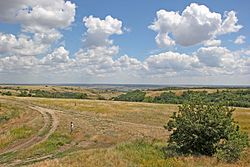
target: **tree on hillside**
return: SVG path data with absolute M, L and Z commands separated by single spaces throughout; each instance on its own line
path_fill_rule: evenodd
M 215 155 L 219 159 L 224 160 L 228 162 L 232 162 L 238 160 L 248 145 L 248 137 L 246 133 L 240 131 L 239 127 L 234 120 L 232 116 L 234 109 L 224 106 L 220 103 L 206 104 L 202 101 L 197 99 L 180 106 L 178 112 L 174 112 L 171 118 L 165 127 L 167 130 L 172 132 L 169 139 L 167 148 L 166 153 L 170 153 L 198 155 L 205 155 L 210 156 Z
M 140 90 L 133 90 L 135 91 L 128 92 L 125 94 L 120 95 L 114 98 L 115 101 L 127 101 L 138 102 L 142 102 L 144 100 L 146 93 Z

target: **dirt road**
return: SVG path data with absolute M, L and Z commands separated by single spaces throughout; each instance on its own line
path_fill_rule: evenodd
M 29 139 L 21 143 L 18 143 L 1 151 L 0 154 L 0 156 L 11 152 L 15 152 L 19 150 L 26 149 L 47 140 L 50 135 L 55 131 L 58 125 L 58 121 L 55 115 L 54 110 L 42 108 L 37 106 L 30 106 L 30 108 L 39 112 L 40 112 L 43 117 L 44 121 L 44 125 L 43 126 L 36 135 Z

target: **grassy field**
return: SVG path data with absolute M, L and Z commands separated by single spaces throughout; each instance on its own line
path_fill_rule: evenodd
M 36 133 L 36 131 L 40 129 L 43 123 L 42 118 L 40 114 L 30 109 L 26 106 L 21 104 L 22 103 L 13 102 L 12 100 L 8 100 L 0 98 L 0 147 L 0 151 L 4 149 L 5 148 L 11 148 L 12 146 L 17 145 L 28 138 L 32 136 Z
M 5 93 L 10 92 L 12 96 L 16 96 L 20 95 L 21 91 L 32 91 L 38 90 L 52 92 L 65 92 L 82 93 L 87 94 L 87 98 L 89 99 L 102 100 L 108 100 L 118 96 L 125 93 L 119 90 L 113 89 L 96 89 L 80 87 L 70 86 L 63 86 L 43 85 L 0 85 L 0 95 L 3 94 L 7 94 Z M 215 93 L 217 90 L 222 91 L 228 90 L 232 91 L 243 90 L 248 90 L 245 88 L 233 88 L 229 89 L 225 88 L 209 88 L 211 89 L 205 88 L 191 88 L 187 89 L 177 88 L 176 89 L 156 90 L 151 89 L 147 90 L 145 90 L 146 94 L 146 97 L 153 97 L 160 96 L 162 93 L 167 92 L 173 92 L 178 96 L 182 95 L 184 91 L 185 92 L 189 90 L 201 92 L 205 91 L 209 93 Z
M 0 96 L 1 108 L 0 114 L 1 122 L 1 141 L 12 141 L 8 143 L 23 142 L 36 135 L 46 139 L 36 144 L 32 143 L 30 147 L 0 155 L 0 166 L 8 166 L 23 165 L 52 167 L 57 166 L 107 166 L 111 167 L 120 166 L 178 166 L 182 167 L 203 166 L 249 166 L 250 162 L 250 150 L 248 150 L 247 155 L 240 161 L 234 164 L 229 164 L 218 162 L 215 158 L 207 157 L 187 157 L 169 158 L 165 159 L 162 149 L 166 144 L 169 134 L 163 127 L 167 122 L 171 114 L 178 109 L 178 105 L 163 104 L 141 103 L 124 102 L 97 100 L 57 99 L 25 97 L 10 97 Z M 237 108 L 234 114 L 235 119 L 238 121 L 242 129 L 250 134 L 250 109 L 241 108 Z M 41 110 L 48 110 L 46 113 L 49 121 L 47 127 L 42 133 L 37 134 L 46 120 L 39 112 L 29 106 L 37 107 Z M 3 144 L 0 148 L 0 153 L 11 148 L 11 144 Z M 72 135 L 70 132 L 70 124 L 71 120 L 74 124 L 74 129 Z M 52 130 L 54 121 L 58 121 L 57 125 L 53 131 Z M 49 131 L 54 132 L 46 138 L 44 137 Z M 8 139 L 4 137 L 9 135 Z

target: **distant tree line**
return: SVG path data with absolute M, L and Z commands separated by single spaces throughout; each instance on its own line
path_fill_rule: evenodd
M 158 103 L 159 103 L 182 104 L 188 101 L 189 101 L 195 97 L 200 99 L 207 103 L 209 103 L 220 102 L 230 106 L 241 107 L 250 107 L 250 89 L 245 89 L 247 90 L 221 90 L 223 91 L 216 90 L 218 91 L 213 93 L 209 93 L 206 91 L 192 91 L 188 90 L 183 92 L 182 95 L 177 95 L 173 92 L 172 91 L 164 92 L 160 95 L 155 97 L 145 96 L 146 94 L 145 92 L 138 90 L 132 91 L 114 98 L 114 100 L 119 101 L 143 102 Z
M 218 89 L 216 90 L 222 89 L 231 90 L 240 89 L 238 90 L 242 89 L 241 90 L 245 89 L 249 89 L 249 86 L 245 86 L 239 87 L 235 86 L 225 87 L 220 86 L 222 87 L 216 86 L 218 87 L 214 86 L 216 87 L 203 86 L 191 87 L 186 86 L 188 87 L 176 87 L 172 86 L 174 87 L 167 87 L 152 89 L 147 89 L 150 91 L 162 91 L 177 90 L 188 90 L 203 89 L 208 89 L 213 90 Z
M 12 93 L 9 91 L 5 92 L 1 92 L 0 90 L 0 94 L 4 96 L 12 96 Z
M 88 97 L 86 93 L 74 92 L 59 92 L 54 88 L 52 88 L 52 91 L 40 90 L 41 89 L 36 90 L 26 89 L 18 87 L 13 87 L 9 86 L 1 87 L 0 85 L 0 89 L 7 90 L 14 90 L 18 93 L 13 93 L 9 91 L 0 91 L 0 95 L 9 96 L 16 95 L 22 97 L 36 97 L 53 98 L 61 98 L 78 99 L 87 99 Z M 65 89 L 73 90 L 73 88 L 69 88 L 65 87 Z M 48 87 L 47 85 L 44 87 Z
M 51 92 L 43 90 L 33 90 L 25 91 L 27 90 L 22 90 L 20 94 L 17 96 L 24 97 L 36 97 L 53 98 L 63 98 L 80 99 L 85 99 L 87 98 L 87 94 L 86 93 L 70 92 Z

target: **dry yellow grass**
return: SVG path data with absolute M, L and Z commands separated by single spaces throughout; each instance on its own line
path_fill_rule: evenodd
M 154 146 L 150 144 L 146 145 L 141 144 L 140 146 L 136 145 L 139 143 L 129 143 L 125 144 L 121 144 L 116 147 L 109 148 L 105 149 L 95 149 L 87 150 L 76 152 L 71 154 L 66 157 L 60 159 L 48 160 L 30 165 L 32 167 L 66 167 L 70 166 L 75 167 L 118 167 L 138 167 L 136 166 L 145 167 L 249 167 L 250 165 L 249 158 L 246 157 L 242 160 L 236 163 L 231 164 L 227 163 L 219 162 L 213 157 L 200 156 L 198 157 L 188 156 L 190 157 L 165 158 L 161 151 Z M 249 152 L 248 154 L 245 156 L 249 156 Z
M 108 101 L 83 100 L 55 99 L 29 98 L 16 98 L 12 100 L 31 105 L 32 104 L 39 105 L 48 108 L 57 109 L 56 114 L 59 121 L 59 125 L 54 134 L 61 134 L 61 138 L 60 136 L 49 138 L 47 143 L 42 143 L 32 148 L 18 152 L 15 156 L 11 157 L 8 161 L 13 161 L 16 159 L 22 159 L 26 161 L 25 159 L 29 158 L 33 159 L 50 154 L 54 155 L 61 154 L 65 152 L 70 152 L 71 149 L 87 149 L 111 147 L 122 142 L 131 141 L 142 138 L 148 138 L 152 139 L 165 140 L 168 134 L 163 127 L 167 120 L 169 112 L 175 111 L 176 106 L 171 106 L 158 104 L 152 105 L 145 103 L 124 103 Z M 70 136 L 69 131 L 70 133 L 69 126 L 71 121 L 73 121 L 75 126 L 74 131 Z M 62 141 L 62 143 L 55 142 L 57 140 Z M 71 141 L 68 144 L 64 141 Z M 77 103 L 75 107 L 75 102 Z M 173 111 L 168 111 L 169 109 Z
M 31 163 L 31 166 L 59 167 L 64 166 L 81 166 L 94 167 L 105 166 L 114 167 L 119 166 L 123 167 L 134 166 L 169 166 L 192 167 L 205 166 L 210 167 L 214 166 L 223 167 L 227 167 L 231 166 L 238 167 L 248 166 L 250 162 L 249 156 L 235 164 L 218 163 L 215 158 L 207 157 L 182 157 L 165 159 L 164 155 L 160 149 L 164 146 L 168 136 L 168 132 L 163 128 L 172 113 L 178 109 L 177 105 L 144 103 L 118 102 L 114 101 L 84 100 L 35 98 L 17 98 L 11 98 L 13 102 L 15 101 L 24 105 L 32 104 L 46 108 L 56 109 L 55 114 L 59 121 L 59 125 L 54 134 L 44 143 L 39 144 L 35 147 L 24 150 L 9 158 L 10 163 L 19 158 L 25 164 Z M 234 117 L 240 124 L 242 129 L 246 131 L 250 134 L 250 117 L 250 109 L 237 108 Z M 71 121 L 73 121 L 75 126 L 73 133 L 71 135 L 69 127 Z M 137 142 L 142 139 L 147 142 L 143 143 Z M 51 160 L 46 160 L 48 156 L 54 158 Z M 34 161 L 42 161 L 34 164 Z
M 165 104 L 139 103 L 123 102 L 114 101 L 92 100 L 83 100 L 61 99 L 55 99 L 33 98 L 22 98 L 23 100 L 30 101 L 34 104 L 55 109 L 66 111 L 70 111 L 85 112 L 97 114 L 97 115 L 109 118 L 114 118 L 120 120 L 128 121 L 136 123 L 145 123 L 151 125 L 156 125 L 163 126 L 166 122 L 170 114 L 178 109 L 177 105 Z
M 250 138 L 250 109 L 248 108 L 236 108 L 236 112 L 235 110 L 234 114 L 235 122 L 236 120 L 239 124 L 241 129 L 247 132 L 248 132 Z
M 17 103 L 9 99 L 4 98 L 0 97 L 0 107 L 1 105 L 0 117 L 2 118 L 0 122 L 0 153 L 4 150 L 18 144 L 19 143 L 31 137 L 42 127 L 43 121 L 42 117 L 38 112 L 34 111 L 26 106 L 21 104 L 22 103 Z

